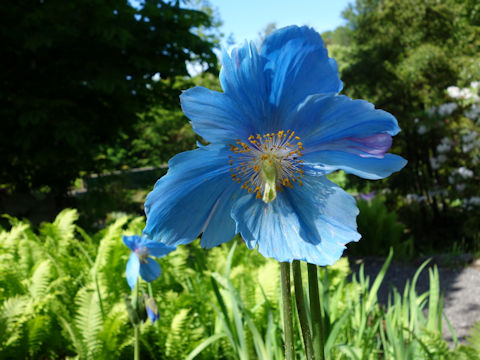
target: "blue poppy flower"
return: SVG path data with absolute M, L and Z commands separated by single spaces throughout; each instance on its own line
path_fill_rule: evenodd
M 168 245 L 188 244 L 201 234 L 201 246 L 211 248 L 231 239 L 239 232 L 249 248 L 257 248 L 262 255 L 282 261 L 302 260 L 319 265 L 333 264 L 341 255 L 347 242 L 359 240 L 356 223 L 358 210 L 352 197 L 324 176 L 339 169 L 367 179 L 381 179 L 401 169 L 407 162 L 399 156 L 387 153 L 392 143 L 392 137 L 400 131 L 396 119 L 390 114 L 367 102 L 338 95 L 342 88 L 335 60 L 329 58 L 321 36 L 311 28 L 291 26 L 279 30 L 267 37 L 258 50 L 254 44 L 247 44 L 223 55 L 220 79 L 223 93 L 200 87 L 189 89 L 181 95 L 182 108 L 197 133 L 211 144 L 179 154 L 170 160 L 168 173 L 158 181 L 145 203 L 147 223 L 144 233 Z
M 162 257 L 175 250 L 175 247 L 166 246 L 166 245 L 152 240 L 145 236 L 132 235 L 134 236 L 123 236 L 123 240 L 125 244 L 132 252 L 127 263 L 126 270 L 126 274 L 127 282 L 133 291 L 139 275 L 147 282 L 151 282 L 160 276 L 161 270 L 158 262 L 149 256 Z

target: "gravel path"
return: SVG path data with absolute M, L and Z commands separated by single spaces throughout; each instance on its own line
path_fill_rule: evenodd
M 459 342 L 466 342 L 466 337 L 470 334 L 470 330 L 473 325 L 480 320 L 480 269 L 475 266 L 470 266 L 462 268 L 456 269 L 439 267 L 440 286 L 442 294 L 444 295 L 444 310 L 448 318 L 454 329 Z M 386 304 L 388 299 L 388 294 L 391 286 L 394 286 L 402 293 L 407 280 L 411 280 L 420 264 L 408 264 L 393 262 L 390 266 L 386 274 L 385 278 L 379 291 L 379 302 Z M 365 270 L 365 274 L 370 276 L 371 283 L 382 267 L 384 260 L 373 259 L 363 260 Z M 428 265 L 422 272 L 419 278 L 416 288 L 418 295 L 429 290 Z M 449 341 L 453 341 L 451 335 L 445 322 L 444 323 L 444 338 Z M 358 265 L 353 265 L 354 272 L 358 267 Z

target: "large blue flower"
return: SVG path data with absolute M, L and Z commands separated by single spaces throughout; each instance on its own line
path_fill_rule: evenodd
M 200 87 L 189 89 L 181 95 L 182 109 L 191 121 L 195 131 L 211 144 L 179 154 L 170 160 L 168 174 L 160 179 L 146 201 L 147 224 L 144 233 L 168 245 L 188 244 L 202 233 L 201 245 L 210 248 L 232 239 L 239 232 L 250 249 L 258 246 L 259 253 L 281 261 L 303 260 L 320 265 L 332 264 L 340 257 L 347 243 L 361 238 L 356 229 L 357 208 L 353 197 L 325 178 L 326 174 L 340 169 L 367 179 L 381 179 L 400 169 L 407 163 L 402 157 L 386 153 L 392 144 L 392 136 L 400 131 L 396 120 L 390 113 L 375 109 L 371 103 L 338 95 L 342 88 L 335 61 L 329 57 L 320 35 L 310 28 L 291 26 L 277 31 L 265 39 L 259 50 L 251 43 L 223 54 L 220 78 L 223 93 Z
M 145 236 L 132 235 L 134 236 L 123 236 L 123 240 L 125 244 L 132 252 L 127 263 L 126 270 L 126 275 L 127 281 L 132 290 L 133 290 L 138 279 L 139 275 L 147 282 L 151 282 L 160 276 L 161 270 L 158 262 L 149 256 L 162 257 L 176 249 L 174 248 L 152 240 Z

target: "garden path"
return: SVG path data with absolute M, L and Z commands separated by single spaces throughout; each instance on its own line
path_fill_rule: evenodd
M 475 323 L 480 321 L 480 267 L 471 265 L 463 268 L 455 268 L 439 267 L 440 286 L 442 294 L 444 295 L 444 311 L 454 329 L 459 342 L 465 343 L 467 336 L 471 333 L 471 328 Z M 379 291 L 379 301 L 385 305 L 388 300 L 388 293 L 393 285 L 402 293 L 407 280 L 411 280 L 420 264 L 393 262 L 389 267 L 382 285 Z M 384 262 L 384 259 L 364 259 L 365 275 L 370 276 L 371 283 L 380 270 Z M 422 271 L 416 287 L 417 295 L 429 290 L 429 285 L 428 268 L 434 265 L 429 265 Z M 443 335 L 446 340 L 452 343 L 452 337 L 447 325 L 444 320 L 443 331 Z M 354 270 L 358 269 L 358 264 L 353 266 Z

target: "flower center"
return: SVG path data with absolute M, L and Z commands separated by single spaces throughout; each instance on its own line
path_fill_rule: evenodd
M 135 249 L 135 253 L 138 257 L 141 263 L 148 263 L 148 259 L 149 253 L 147 247 L 143 247 Z
M 249 136 L 247 141 L 236 139 L 236 145 L 230 145 L 230 150 L 235 154 L 229 157 L 229 162 L 232 179 L 241 185 L 241 188 L 256 194 L 256 199 L 261 199 L 267 203 L 272 202 L 277 197 L 277 191 L 283 191 L 284 187 L 293 188 L 294 183 L 298 183 L 302 187 L 302 182 L 301 177 L 304 177 L 303 160 L 298 159 L 302 156 L 303 145 L 294 131 L 288 130 L 286 132 L 282 130 L 275 133 L 269 133 L 262 135 L 258 134 Z

